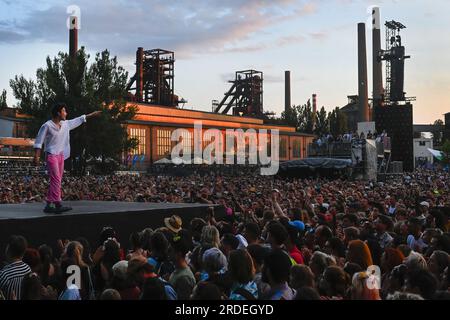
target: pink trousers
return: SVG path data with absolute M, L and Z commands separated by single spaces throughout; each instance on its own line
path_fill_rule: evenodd
M 46 158 L 47 168 L 50 179 L 49 189 L 47 195 L 47 203 L 54 203 L 61 202 L 61 185 L 64 169 L 64 154 L 55 155 L 51 154 L 47 154 L 47 160 Z

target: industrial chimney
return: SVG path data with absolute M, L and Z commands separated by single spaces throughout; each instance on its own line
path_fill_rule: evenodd
M 358 23 L 358 81 L 359 109 L 359 113 L 358 122 L 365 122 L 369 121 L 368 91 L 367 78 L 367 63 L 366 44 L 365 23 Z
M 71 16 L 70 18 L 69 33 L 69 55 L 71 59 L 75 59 L 78 49 L 78 27 L 79 29 L 78 22 L 78 17 L 76 16 Z
M 136 101 L 141 102 L 143 101 L 143 90 L 144 84 L 143 86 L 144 66 L 143 68 L 144 60 L 144 50 L 142 47 L 138 47 L 136 54 L 136 93 L 135 98 L 136 96 Z
M 380 55 L 381 49 L 381 40 L 380 7 L 372 7 L 372 44 L 373 54 L 372 52 L 373 60 L 373 109 L 374 111 L 376 106 L 382 106 L 383 93 L 384 93 L 382 80 L 382 64 Z
M 317 107 L 317 94 L 313 94 L 312 97 L 312 110 L 313 108 L 312 113 L 313 117 L 312 119 L 313 125 L 313 129 L 315 129 L 316 123 Z
M 290 75 L 290 71 L 285 71 L 285 113 L 286 113 L 290 110 L 291 106 L 291 94 Z

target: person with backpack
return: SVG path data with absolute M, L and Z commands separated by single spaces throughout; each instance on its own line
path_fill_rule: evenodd
M 255 269 L 251 255 L 247 251 L 243 249 L 238 249 L 230 252 L 228 270 L 230 274 L 233 281 L 229 298 L 231 300 L 256 300 L 258 297 L 258 288 L 256 282 L 252 279 L 254 279 Z

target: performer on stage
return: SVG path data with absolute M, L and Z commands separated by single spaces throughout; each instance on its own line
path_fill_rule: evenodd
M 43 143 L 45 146 L 47 168 L 50 178 L 49 189 L 47 195 L 47 204 L 43 211 L 47 213 L 61 213 L 72 209 L 73 208 L 62 206 L 61 199 L 61 185 L 64 169 L 64 160 L 70 157 L 70 131 L 76 128 L 86 121 L 86 119 L 97 116 L 102 112 L 96 111 L 89 114 L 78 117 L 71 120 L 66 120 L 67 114 L 67 106 L 63 103 L 56 103 L 52 109 L 52 119 L 47 121 L 41 126 L 34 144 L 35 152 L 34 161 L 36 165 L 39 164 L 40 155 Z

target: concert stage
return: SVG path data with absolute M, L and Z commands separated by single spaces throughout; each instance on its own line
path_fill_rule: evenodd
M 145 203 L 129 202 L 85 201 L 67 201 L 65 205 L 71 206 L 73 210 L 60 214 L 47 214 L 43 212 L 44 204 L 40 203 L 20 204 L 6 204 L 0 205 L 0 259 L 3 259 L 7 241 L 10 235 L 24 235 L 32 248 L 45 243 L 55 248 L 57 239 L 68 239 L 72 240 L 81 237 L 88 239 L 93 249 L 98 245 L 100 231 L 105 226 L 113 226 L 123 247 L 128 248 L 129 236 L 132 232 L 140 231 L 148 227 L 154 229 L 164 226 L 164 218 L 169 217 L 174 214 L 178 215 L 183 219 L 183 228 L 188 228 L 191 220 L 196 217 L 205 218 L 207 209 L 212 205 L 202 204 Z M 219 218 L 224 215 L 224 207 L 215 205 L 215 215 Z

